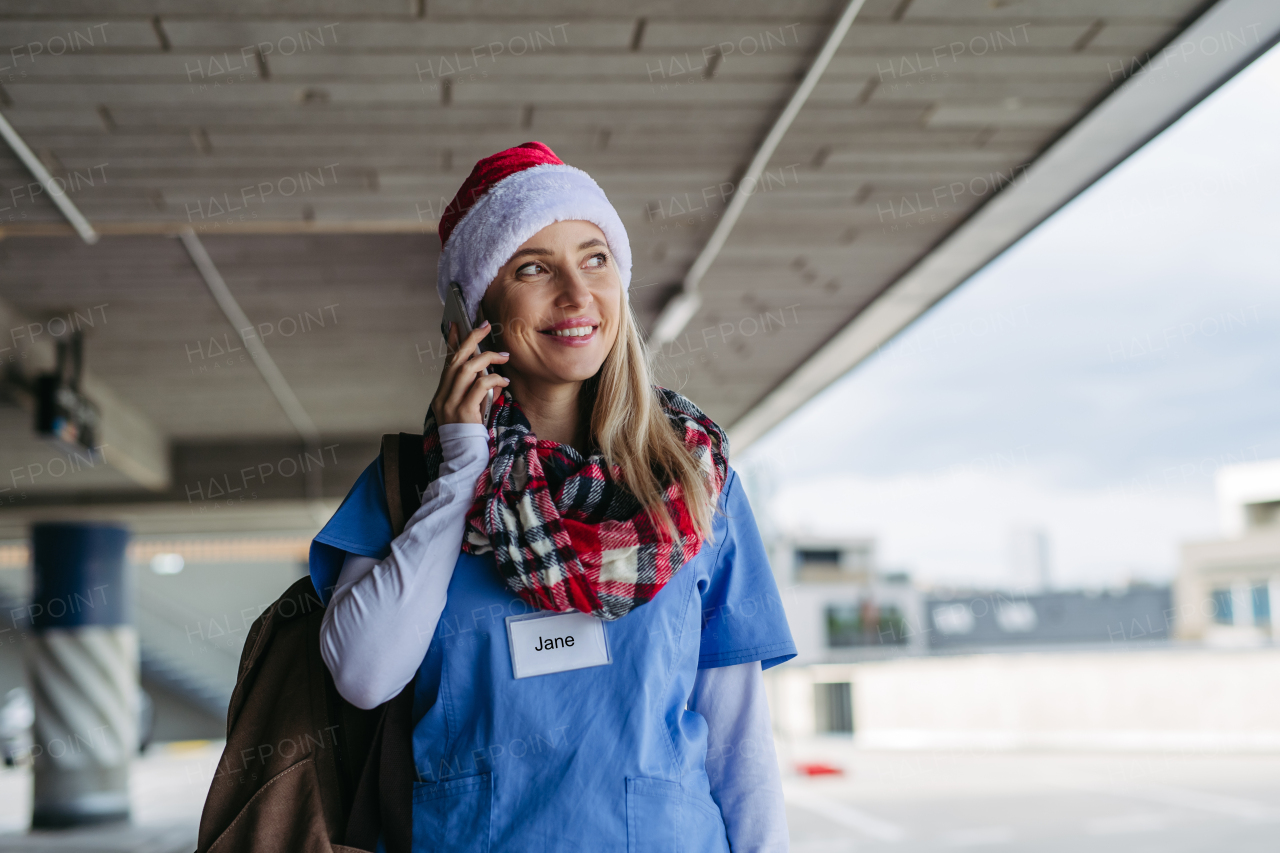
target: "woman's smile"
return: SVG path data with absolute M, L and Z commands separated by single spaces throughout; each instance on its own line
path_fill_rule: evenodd
M 572 347 L 584 347 L 593 341 L 600 326 L 600 320 L 592 318 L 581 317 L 568 319 L 539 330 L 541 334 L 557 344 Z

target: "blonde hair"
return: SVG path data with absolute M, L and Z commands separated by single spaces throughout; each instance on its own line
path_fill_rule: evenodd
M 698 534 L 704 539 L 710 536 L 716 496 L 703 466 L 694 458 L 664 412 L 653 383 L 647 349 L 639 335 L 638 326 L 624 291 L 618 337 L 596 376 L 584 388 L 584 404 L 590 404 L 590 434 L 606 460 L 620 469 L 624 483 L 659 527 L 675 538 L 676 526 L 662 498 L 670 485 L 679 485 Z

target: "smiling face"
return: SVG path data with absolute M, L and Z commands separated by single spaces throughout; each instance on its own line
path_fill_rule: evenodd
M 503 372 L 512 379 L 513 388 L 575 384 L 596 375 L 618 337 L 621 319 L 621 279 L 602 231 L 592 223 L 573 219 L 548 225 L 523 244 L 500 270 L 481 301 L 483 316 L 498 329 L 497 348 L 511 353 Z

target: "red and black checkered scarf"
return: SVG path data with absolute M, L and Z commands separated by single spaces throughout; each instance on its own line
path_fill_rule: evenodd
M 621 472 L 597 452 L 585 458 L 571 446 L 537 439 L 521 409 L 508 393 L 496 399 L 490 421 L 490 463 L 477 483 L 474 502 L 468 514 L 462 551 L 473 554 L 492 552 L 506 587 L 534 608 L 553 611 L 580 611 L 607 620 L 617 619 L 652 599 L 685 563 L 697 554 L 702 544 L 679 483 L 667 487 L 663 500 L 679 535 L 675 539 L 653 520 L 621 480 Z M 656 387 L 659 404 L 708 479 L 717 503 L 727 475 L 728 442 L 721 428 L 682 395 Z M 424 433 L 424 452 L 429 479 L 436 479 L 443 457 L 435 416 L 428 415 Z

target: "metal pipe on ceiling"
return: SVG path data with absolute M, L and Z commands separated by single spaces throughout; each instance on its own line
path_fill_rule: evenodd
M 794 120 L 816 86 L 866 0 L 850 0 L 843 13 L 831 30 L 824 44 L 738 182 L 737 189 L 709 238 L 683 279 L 680 290 L 670 299 L 656 321 L 649 335 L 649 344 L 659 346 L 674 340 L 696 313 L 701 304 L 700 282 L 722 249 L 752 193 L 747 187 L 755 188 L 769 161 Z
M 0 133 L 13 151 L 42 186 L 53 202 L 83 240 L 91 245 L 98 241 L 99 236 L 92 226 L 67 195 L 65 188 L 58 187 L 53 176 L 7 120 L 0 112 Z
M 301 438 L 307 451 L 315 452 L 321 449 L 321 436 L 318 428 L 297 397 L 257 334 L 246 336 L 243 331 L 256 328 L 239 305 L 194 230 L 186 229 L 178 235 L 193 263 L 202 277 L 215 301 L 242 340 L 247 351 L 282 410 Z M 321 497 L 319 467 L 307 466 L 307 494 L 309 499 L 317 499 Z

